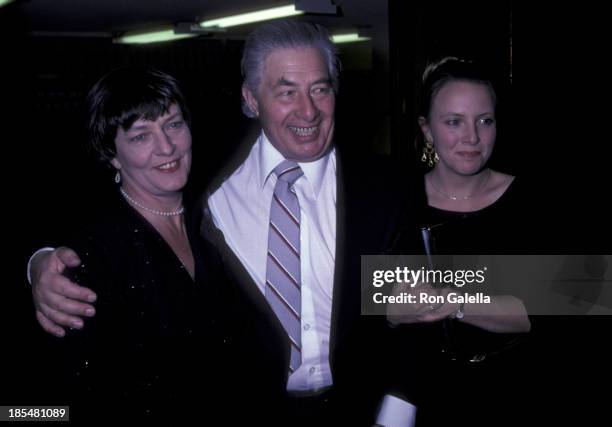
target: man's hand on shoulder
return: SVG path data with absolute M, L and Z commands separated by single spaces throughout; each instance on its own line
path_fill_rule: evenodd
M 31 271 L 32 275 L 32 293 L 38 322 L 45 331 L 61 338 L 65 335 L 65 327 L 80 329 L 84 326 L 81 317 L 85 316 L 90 317 L 95 315 L 95 308 L 90 304 L 96 300 L 96 294 L 88 288 L 81 287 L 64 276 L 63 272 L 66 267 L 77 267 L 81 262 L 77 254 L 69 248 L 61 247 L 53 251 L 39 253 L 33 258 Z

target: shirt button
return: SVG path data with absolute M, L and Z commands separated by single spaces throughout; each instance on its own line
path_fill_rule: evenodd
M 305 331 L 308 331 L 310 328 L 310 324 L 306 323 L 303 327 Z
M 309 372 L 311 375 L 315 373 L 316 369 L 314 366 L 310 368 L 309 371 Z

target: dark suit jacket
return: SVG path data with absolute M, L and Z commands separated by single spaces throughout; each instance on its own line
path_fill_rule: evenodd
M 337 206 L 336 251 L 330 344 L 330 362 L 334 384 L 329 400 L 333 414 L 318 425 L 335 424 L 335 419 L 355 425 L 372 425 L 377 406 L 385 392 L 395 391 L 390 376 L 394 354 L 388 354 L 386 343 L 388 329 L 385 318 L 360 315 L 360 267 L 361 255 L 383 253 L 395 234 L 403 207 L 410 199 L 411 191 L 399 187 L 401 173 L 407 174 L 383 156 L 347 155 L 337 149 Z M 226 244 L 222 234 L 212 223 L 208 209 L 204 203 L 203 235 L 218 247 L 228 268 L 236 277 L 254 310 L 259 313 L 259 322 L 247 326 L 248 334 L 266 339 L 265 349 L 268 360 L 277 365 L 265 386 L 269 399 L 278 403 L 286 401 L 287 396 L 285 392 L 290 346 L 287 334 L 240 261 Z M 209 194 L 213 193 L 241 162 L 235 160 L 228 174 L 222 176 L 212 188 Z

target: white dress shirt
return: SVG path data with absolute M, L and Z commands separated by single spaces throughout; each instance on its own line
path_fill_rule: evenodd
M 293 184 L 300 204 L 301 221 L 300 226 L 301 254 L 301 311 L 302 366 L 289 376 L 287 389 L 292 391 L 315 390 L 330 386 L 333 382 L 329 361 L 329 350 L 336 239 L 336 159 L 335 150 L 331 150 L 326 156 L 314 162 L 300 163 L 304 175 Z M 272 145 L 262 132 L 245 161 L 221 186 L 208 200 L 215 225 L 223 232 L 226 242 L 242 263 L 261 291 L 265 292 L 265 284 L 270 206 L 277 178 L 271 171 L 285 159 Z M 382 401 L 376 420 L 378 424 L 388 427 L 413 427 L 415 422 L 416 406 L 387 394 Z M 43 248 L 32 255 L 28 263 L 27 272 L 29 282 L 32 258 L 40 251 L 49 250 L 54 248 Z
M 300 206 L 301 276 L 301 321 L 302 365 L 289 377 L 287 389 L 292 391 L 315 390 L 332 385 L 333 380 L 329 363 L 329 350 L 336 236 L 336 164 L 335 151 L 331 150 L 327 155 L 313 162 L 299 163 L 304 173 L 294 184 Z M 270 208 L 277 177 L 271 171 L 285 159 L 262 132 L 243 164 L 234 172 L 208 200 L 215 225 L 223 232 L 226 242 L 242 263 L 263 294 L 265 288 Z
M 333 148 L 327 155 L 317 161 L 299 164 L 304 173 L 294 184 L 300 207 L 301 275 L 301 321 L 302 365 L 288 378 L 287 391 L 317 390 L 332 385 L 333 381 L 329 361 L 329 352 L 336 241 L 336 156 Z M 277 178 L 271 171 L 285 159 L 262 132 L 246 159 L 208 200 L 215 225 L 223 232 L 226 242 L 242 263 L 263 294 L 265 290 L 270 207 Z M 407 402 L 390 395 L 385 395 L 377 416 L 377 422 L 388 427 L 413 427 L 417 408 Z

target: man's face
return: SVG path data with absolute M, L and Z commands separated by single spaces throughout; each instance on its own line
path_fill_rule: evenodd
M 324 156 L 333 139 L 335 96 L 328 71 L 324 59 L 316 48 L 298 48 L 294 49 L 277 49 L 267 56 L 263 65 L 262 78 L 258 91 L 254 94 L 244 85 L 243 96 L 250 107 L 258 116 L 265 134 L 273 145 L 286 159 L 298 162 L 310 162 Z

